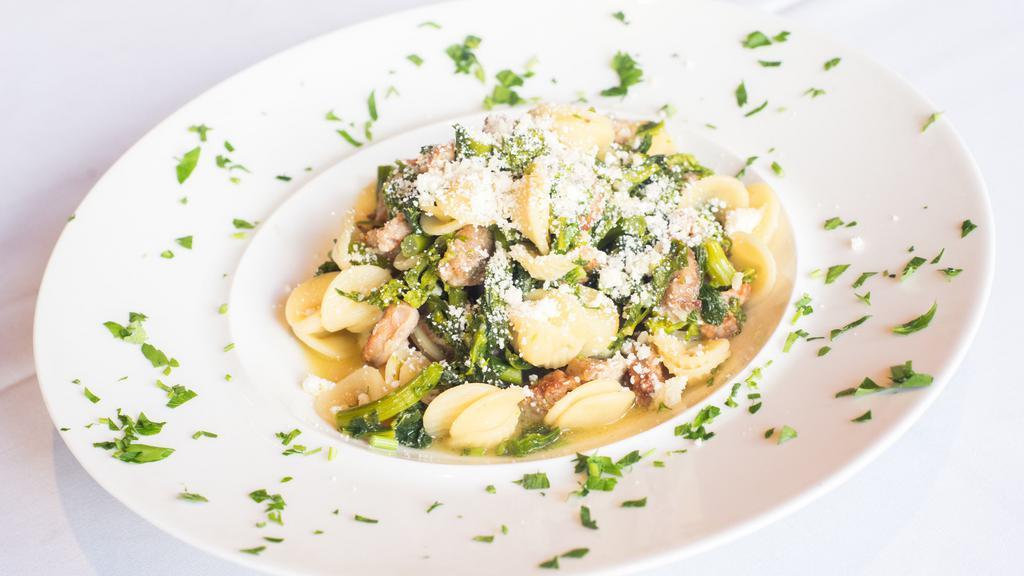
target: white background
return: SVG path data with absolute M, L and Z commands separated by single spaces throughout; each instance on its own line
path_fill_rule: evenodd
M 31 323 L 37 287 L 53 244 L 66 219 L 102 173 L 148 129 L 190 99 L 226 77 L 300 41 L 336 28 L 425 3 L 421 0 L 342 1 L 228 0 L 31 0 L 0 0 L 0 411 L 0 574 L 148 574 L 231 575 L 251 573 L 167 537 L 106 494 L 76 463 L 48 420 L 36 383 L 31 354 Z M 805 0 L 801 1 L 741 0 L 742 4 L 779 13 L 830 33 L 903 75 L 938 106 L 966 140 L 986 177 L 997 221 L 1000 267 L 981 333 L 951 385 L 911 431 L 851 481 L 797 513 L 757 533 L 653 574 L 1019 574 L 1023 570 L 1017 549 L 1024 541 L 1024 455 L 1021 438 L 1024 386 L 1020 376 L 1021 306 L 1024 190 L 1019 173 L 1024 152 L 1024 3 L 1020 0 Z

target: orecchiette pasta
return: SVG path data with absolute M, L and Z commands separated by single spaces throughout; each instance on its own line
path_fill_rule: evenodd
M 577 266 L 575 262 L 577 256 L 570 254 L 555 254 L 539 255 L 532 253 L 522 244 L 516 244 L 510 251 L 510 256 L 518 262 L 533 278 L 544 281 L 555 281 L 565 276 Z
M 332 282 L 337 276 L 338 272 L 333 272 L 314 277 L 299 285 L 292 290 L 285 304 L 285 313 L 286 321 L 296 334 L 312 334 L 321 333 L 325 331 L 320 318 L 321 304 L 325 293 Z
M 384 367 L 384 381 L 389 389 L 394 389 L 409 382 L 431 362 L 420 352 L 411 349 L 407 346 L 402 346 L 391 355 Z
M 349 249 L 355 229 L 355 211 L 352 209 L 346 211 L 342 218 L 340 230 L 333 247 L 331 251 L 331 259 L 343 270 L 350 266 L 350 262 Z
M 583 309 L 580 319 L 573 328 L 584 335 L 584 344 L 578 355 L 585 357 L 606 356 L 610 353 L 609 348 L 617 333 L 619 326 L 619 318 L 617 309 L 613 301 L 600 291 L 584 286 L 579 286 L 576 290 Z
M 443 219 L 427 214 L 420 216 L 420 225 L 425 234 L 436 236 L 452 233 L 464 226 L 460 221 L 452 219 Z
M 762 213 L 760 221 L 750 233 L 766 244 L 770 242 L 778 225 L 780 209 L 779 202 L 772 188 L 764 183 L 756 183 L 747 187 L 749 198 L 750 207 L 760 209 Z
M 635 400 L 635 394 L 631 390 L 620 387 L 619 391 L 601 393 L 588 396 L 573 403 L 554 421 L 554 425 L 566 430 L 576 430 L 594 428 L 610 424 L 622 418 L 633 405 Z
M 548 368 L 557 368 L 565 365 L 573 358 L 580 354 L 588 336 L 579 324 L 584 315 L 584 309 L 574 295 L 561 292 L 557 290 L 536 290 L 527 295 L 523 303 L 512 310 L 510 316 L 513 339 L 513 344 L 520 356 L 532 365 Z
M 363 332 L 372 328 L 382 315 L 381 310 L 375 306 L 349 298 L 341 293 L 365 295 L 390 279 L 390 273 L 382 268 L 370 265 L 360 265 L 351 267 L 337 274 L 324 294 L 321 306 L 321 316 L 325 330 L 333 332 L 345 329 L 351 332 Z
M 360 405 L 374 400 L 379 397 L 384 388 L 384 382 L 379 370 L 367 365 L 357 369 L 341 380 L 332 388 L 326 390 L 317 396 L 315 402 L 318 411 L 344 409 Z
M 547 254 L 549 250 L 549 232 L 551 203 L 550 198 L 551 180 L 544 171 L 532 165 L 515 185 L 514 193 L 516 204 L 514 222 L 521 233 L 534 244 L 540 254 Z
M 521 413 L 520 403 L 525 397 L 524 389 L 512 386 L 489 394 L 475 401 L 466 407 L 456 416 L 449 430 L 449 444 L 455 447 L 476 447 L 485 448 L 494 446 L 506 439 L 514 433 Z
M 655 155 L 668 155 L 676 153 L 677 149 L 669 134 L 667 129 L 663 128 L 656 131 L 653 135 L 651 141 L 651 145 L 648 150 L 648 154 Z
M 749 206 L 749 194 L 741 182 L 735 178 L 726 176 L 714 175 L 699 180 L 688 187 L 684 192 L 683 201 L 690 206 L 699 206 L 713 199 L 722 202 L 727 209 L 745 208 Z
M 469 405 L 486 396 L 502 390 L 494 385 L 479 383 L 466 383 L 447 389 L 432 400 L 423 414 L 423 423 L 425 431 L 435 438 L 447 436 L 454 421 Z
M 575 148 L 585 151 L 596 151 L 601 157 L 609 150 L 614 138 L 614 124 L 610 118 L 592 111 L 575 107 L 542 105 L 534 109 L 531 114 L 550 118 L 552 123 L 552 130 L 558 135 L 558 139 L 566 145 Z
M 754 235 L 742 233 L 737 233 L 732 236 L 732 247 L 730 255 L 730 259 L 737 270 L 742 271 L 752 269 L 756 272 L 751 284 L 751 292 L 750 301 L 754 302 L 771 291 L 776 281 L 776 266 L 774 257 L 769 249 Z
M 656 349 L 664 364 L 673 375 L 686 378 L 690 381 L 706 377 L 718 366 L 729 357 L 729 340 L 724 338 L 697 342 L 688 342 L 669 334 L 659 332 L 651 336 L 651 342 Z
M 616 381 L 612 380 L 600 379 L 588 382 L 581 385 L 570 391 L 553 405 L 548 411 L 544 419 L 545 424 L 550 425 L 554 425 L 566 410 L 576 402 L 588 397 L 601 394 L 618 392 L 624 388 Z

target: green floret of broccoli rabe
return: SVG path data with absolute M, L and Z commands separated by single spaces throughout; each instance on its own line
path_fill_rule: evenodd
M 729 311 L 728 305 L 721 296 L 719 291 L 714 288 L 707 281 L 701 285 L 699 293 L 699 299 L 701 303 L 701 318 L 705 323 L 715 325 L 721 325 Z
M 432 442 L 432 438 L 425 430 L 423 426 L 421 405 L 417 404 L 398 414 L 395 418 L 393 425 L 396 440 L 401 444 L 409 447 L 422 449 L 428 447 Z

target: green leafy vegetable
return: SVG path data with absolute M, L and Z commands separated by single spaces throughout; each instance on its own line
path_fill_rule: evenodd
M 452 60 L 455 66 L 455 74 L 472 74 L 482 82 L 485 81 L 484 70 L 474 51 L 479 46 L 482 41 L 479 37 L 472 35 L 467 35 L 462 44 L 452 44 L 446 49 L 446 53 Z
M 538 426 L 526 430 L 516 438 L 507 440 L 501 443 L 496 450 L 498 454 L 518 457 L 533 453 L 547 448 L 559 440 L 561 433 L 560 429 L 556 427 Z
M 387 420 L 417 403 L 425 394 L 437 385 L 440 380 L 443 369 L 442 365 L 438 363 L 432 363 L 412 380 L 400 388 L 372 402 L 358 407 L 340 411 L 336 415 L 336 422 L 340 429 L 344 429 L 352 420 L 372 414 L 382 421 Z
M 932 320 L 937 310 L 937 302 L 935 302 L 927 312 L 905 323 L 893 328 L 894 333 L 902 335 L 908 335 L 927 328 Z
M 395 438 L 399 444 L 420 449 L 430 446 L 433 438 L 423 429 L 422 412 L 419 407 L 415 405 L 398 414 L 394 424 Z
M 643 78 L 643 71 L 638 64 L 629 54 L 620 51 L 616 53 L 611 62 L 611 66 L 618 76 L 619 80 L 618 85 L 601 91 L 601 95 L 607 97 L 620 96 L 625 97 L 628 93 L 629 88 L 641 82 Z

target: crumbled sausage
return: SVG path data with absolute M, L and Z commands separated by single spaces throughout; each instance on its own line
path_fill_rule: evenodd
M 553 370 L 536 381 L 531 387 L 533 395 L 529 403 L 531 407 L 541 413 L 545 413 L 559 400 L 582 383 L 579 379 L 571 377 L 561 370 Z
M 691 312 L 700 309 L 699 295 L 701 282 L 701 276 L 696 259 L 692 251 L 688 250 L 687 255 L 687 265 L 677 272 L 667 286 L 662 301 L 662 310 L 676 321 L 684 321 Z
M 626 360 L 620 355 L 616 355 L 606 359 L 594 358 L 575 358 L 569 362 L 566 368 L 566 374 L 577 379 L 583 383 L 595 380 L 612 380 L 617 381 L 621 380 L 626 370 Z
M 419 314 L 417 309 L 404 303 L 397 303 L 388 307 L 384 314 L 374 327 L 369 338 L 363 348 L 363 357 L 366 362 L 378 367 L 383 366 L 398 347 L 406 342 L 409 336 L 416 327 L 419 320 Z
M 662 386 L 665 380 L 665 370 L 660 357 L 648 349 L 646 354 L 640 355 L 632 358 L 627 367 L 627 385 L 636 395 L 637 403 L 644 406 L 649 405 L 656 390 Z
M 470 286 L 482 284 L 484 279 L 486 264 L 493 251 L 493 238 L 488 228 L 472 225 L 467 225 L 459 230 L 454 239 L 450 241 L 444 256 L 438 266 L 438 271 L 443 281 L 451 286 Z
M 412 228 L 407 222 L 403 214 L 400 214 L 389 220 L 382 226 L 368 231 L 364 237 L 365 243 L 386 258 L 393 259 L 399 249 L 402 240 L 412 232 Z

